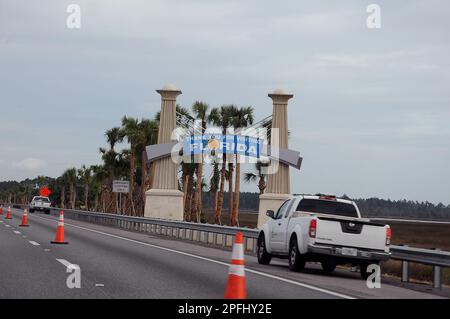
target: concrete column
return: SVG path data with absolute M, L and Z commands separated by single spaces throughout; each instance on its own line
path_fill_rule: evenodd
M 289 166 L 278 162 L 278 170 L 276 173 L 267 175 L 267 187 L 264 194 L 260 196 L 260 200 L 258 222 L 258 229 L 267 221 L 266 210 L 272 210 L 276 211 L 286 199 L 290 197 L 290 177 Z M 272 129 L 278 129 L 271 131 L 271 148 L 288 148 L 288 120 L 287 109 L 288 101 L 294 96 L 281 89 L 278 89 L 268 95 L 273 102 Z
M 177 164 L 173 162 L 171 156 L 155 162 L 155 172 L 153 188 L 146 192 L 145 217 L 152 217 L 166 219 L 183 220 L 183 193 L 178 190 L 177 173 Z M 161 96 L 161 106 L 160 121 L 158 137 L 158 144 L 162 144 L 171 142 L 172 133 L 176 127 L 176 99 L 182 92 L 172 85 L 165 85 L 163 88 L 157 91 Z

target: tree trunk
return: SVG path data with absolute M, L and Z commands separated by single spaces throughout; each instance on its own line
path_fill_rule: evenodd
M 65 187 L 64 185 L 61 189 L 60 202 L 61 208 L 64 209 L 65 207 Z
M 183 179 L 183 199 L 184 209 L 186 205 L 186 200 L 188 188 L 189 177 L 190 176 L 186 174 Z
M 147 190 L 147 166 L 144 157 L 142 157 L 141 162 L 141 200 L 139 204 L 139 211 L 143 212 L 145 208 L 145 198 L 146 198 L 145 194 Z
M 236 154 L 236 174 L 235 185 L 234 200 L 232 214 L 231 221 L 231 225 L 234 226 L 238 225 L 239 206 L 240 194 L 240 167 L 239 156 L 240 155 Z
M 106 185 L 102 185 L 102 212 L 106 213 L 106 187 L 107 189 Z
M 133 197 L 134 193 L 134 182 L 135 162 L 135 156 L 134 154 L 135 146 L 133 143 L 131 146 L 130 166 L 130 171 L 129 178 L 130 180 L 129 185 L 130 183 L 129 190 L 129 196 L 130 204 L 132 212 L 132 216 L 136 216 L 136 211 L 135 209 Z
M 211 190 L 209 193 L 209 208 L 213 208 L 213 193 Z
M 73 209 L 75 208 L 74 197 L 74 185 L 72 182 L 70 185 L 69 195 L 70 201 L 70 208 Z
M 190 215 L 190 220 L 198 222 L 197 217 L 197 213 L 196 209 L 197 205 L 196 200 L 196 194 L 195 190 L 191 192 L 190 191 L 189 196 L 193 197 L 192 198 L 191 208 Z
M 95 193 L 94 204 L 94 211 L 97 211 L 98 209 L 99 200 L 99 196 L 97 192 Z
M 231 224 L 231 219 L 233 211 L 233 168 L 233 163 L 231 162 L 232 163 L 228 163 L 228 176 L 229 174 L 228 183 L 229 184 L 228 191 L 229 196 L 228 201 L 228 206 L 229 218 Z
M 223 154 L 223 158 L 221 174 L 220 183 L 219 195 L 218 199 L 217 208 L 215 212 L 215 223 L 221 225 L 221 216 L 223 203 L 224 193 L 225 178 L 226 164 L 226 154 Z
M 114 198 L 114 202 L 115 212 L 117 214 L 119 210 L 118 203 L 118 193 L 114 193 L 113 198 Z
M 198 164 L 197 173 L 197 180 L 195 198 L 195 204 L 196 202 L 195 208 L 197 217 L 197 221 L 199 222 L 199 218 L 202 207 L 201 203 L 202 187 L 202 181 L 203 161 L 203 154 L 200 154 L 200 159 Z
M 85 210 L 89 210 L 88 205 L 88 201 L 89 189 L 89 185 L 87 181 L 85 185 L 85 189 L 84 200 Z
M 72 209 L 76 209 L 77 196 L 76 187 L 76 186 L 74 186 L 73 201 L 73 206 L 74 208 Z
M 192 180 L 192 176 L 191 175 L 187 175 L 186 193 L 184 206 L 184 210 L 185 220 L 187 221 L 191 221 L 190 217 L 191 203 L 191 192 L 189 191 L 191 187 Z
M 217 209 L 218 203 L 218 191 L 215 191 L 214 194 L 214 213 Z

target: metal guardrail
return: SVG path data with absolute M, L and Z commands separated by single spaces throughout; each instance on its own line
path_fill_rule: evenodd
M 140 231 L 152 233 L 188 240 L 207 243 L 209 244 L 227 246 L 231 247 L 233 238 L 237 232 L 242 232 L 244 239 L 244 250 L 256 252 L 258 234 L 259 230 L 243 227 L 236 227 L 199 223 L 159 219 L 157 218 L 138 217 L 116 214 L 94 212 L 82 211 L 78 210 L 64 209 L 64 214 L 66 218 L 113 226 L 130 230 Z M 50 213 L 55 214 L 61 209 L 57 208 L 52 208 Z
M 439 249 L 426 249 L 404 246 L 396 246 L 392 245 L 390 249 L 391 251 L 391 259 L 402 261 L 401 268 L 401 282 L 409 282 L 410 272 L 410 263 L 418 263 L 433 266 L 433 288 L 440 289 L 442 286 L 442 267 L 450 267 L 450 252 L 446 251 L 442 251 Z
M 116 214 L 93 212 L 78 210 L 64 209 L 65 217 L 89 222 L 113 226 L 125 229 L 153 233 L 188 240 L 223 246 L 223 247 L 232 246 L 232 238 L 238 232 L 242 232 L 244 239 L 244 250 L 256 252 L 259 230 L 245 227 L 235 227 L 210 224 L 177 221 L 143 217 L 138 217 Z M 450 252 L 437 249 L 426 249 L 404 246 L 390 245 L 391 259 L 402 261 L 401 270 L 401 280 L 404 282 L 409 282 L 410 270 L 410 263 L 417 263 L 433 266 L 433 288 L 441 289 L 442 273 L 442 267 L 450 267 Z M 62 209 L 53 207 L 50 211 L 54 214 Z M 11 206 L 18 208 L 24 208 L 29 205 L 16 205 Z

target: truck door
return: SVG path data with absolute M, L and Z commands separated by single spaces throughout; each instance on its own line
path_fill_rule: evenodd
M 288 214 L 293 200 L 286 200 L 280 207 L 277 212 L 273 221 L 272 225 L 273 225 L 272 229 L 271 238 L 271 250 L 279 252 L 285 252 L 286 233 L 288 224 L 289 218 L 285 218 Z

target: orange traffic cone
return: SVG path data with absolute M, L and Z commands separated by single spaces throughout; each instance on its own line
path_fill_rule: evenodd
M 11 209 L 12 208 L 8 207 L 6 217 L 4 218 L 8 219 L 12 219 L 11 213 Z
M 53 244 L 68 244 L 68 243 L 64 241 L 64 212 L 62 211 L 60 211 L 59 219 L 56 233 L 55 240 L 50 242 Z
M 245 271 L 244 266 L 244 257 L 243 236 L 241 232 L 238 232 L 236 235 L 235 242 L 233 246 L 231 263 L 228 274 L 228 280 L 226 289 L 225 294 L 225 299 L 246 299 Z
M 28 212 L 26 208 L 25 207 L 24 212 L 22 217 L 22 221 L 20 225 L 18 226 L 23 227 L 29 227 L 28 222 Z

